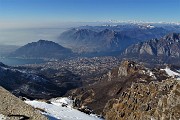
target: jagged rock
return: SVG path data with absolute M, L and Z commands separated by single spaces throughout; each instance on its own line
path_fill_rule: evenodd
M 165 80 L 161 82 L 152 82 L 148 84 L 142 83 L 133 83 L 130 88 L 128 88 L 124 93 L 123 91 L 122 96 L 115 100 L 110 100 L 106 105 L 104 109 L 104 112 L 106 116 L 106 120 L 171 120 L 179 120 L 180 118 L 180 81 L 179 81 L 175 79 L 168 79 L 170 80 Z M 114 103 L 111 102 L 113 101 Z
M 173 34 L 169 34 L 159 39 L 152 39 L 148 41 L 138 43 L 130 46 L 123 52 L 121 57 L 124 57 L 136 59 L 139 61 L 141 61 L 149 63 L 171 63 L 178 62 L 175 64 L 180 64 L 179 62 L 180 56 L 180 33 L 171 33 Z
M 94 84 L 86 86 L 85 87 L 73 90 L 66 94 L 66 96 L 71 96 L 76 97 L 81 100 L 81 104 L 89 107 L 95 111 L 96 113 L 101 114 L 104 108 L 104 107 L 108 101 L 109 100 L 114 98 L 114 99 L 118 98 L 122 95 L 123 99 L 127 97 L 133 101 L 137 103 L 141 101 L 140 100 L 135 98 L 131 98 L 131 94 L 126 93 L 128 92 L 122 92 L 125 90 L 130 87 L 133 82 L 136 83 L 144 83 L 148 84 L 152 81 L 160 81 L 165 79 L 169 77 L 167 75 L 165 72 L 161 71 L 158 69 L 152 70 L 140 64 L 138 64 L 132 61 L 131 61 L 126 60 L 122 61 L 120 65 L 110 71 L 101 77 L 99 81 Z M 141 95 L 145 94 L 149 96 L 150 92 L 149 88 L 144 88 L 148 90 L 144 93 L 138 93 Z M 138 84 L 133 84 L 132 88 L 136 89 L 140 89 L 139 88 Z M 130 109 L 135 109 L 134 106 L 129 105 Z M 135 93 L 134 96 L 136 95 Z
M 1 87 L 0 86 L 0 91 L 1 95 L 0 100 L 0 114 L 2 117 L 7 119 L 8 120 L 49 120 L 46 117 L 41 114 L 40 113 L 39 111 L 35 110 L 36 109 L 32 107 L 13 95 L 9 92 L 3 88 Z

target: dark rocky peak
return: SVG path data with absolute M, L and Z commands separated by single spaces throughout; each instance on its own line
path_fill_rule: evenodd
M 114 34 L 115 32 L 115 31 L 108 29 L 104 29 L 106 30 L 102 30 L 102 31 L 98 33 L 101 34 Z
M 62 46 L 52 41 L 44 40 L 41 39 L 36 42 L 29 43 L 26 45 L 24 46 L 40 46 L 38 47 L 43 46 L 48 46 L 46 45 L 51 46 L 56 46 L 61 47 L 59 46 L 63 47 Z
M 149 41 L 143 42 L 140 43 L 152 44 L 157 43 L 159 40 L 156 38 L 150 40 Z
M 72 37 L 73 38 L 66 38 L 65 36 L 65 39 L 70 40 L 68 39 L 73 39 L 75 41 L 81 42 L 85 40 L 86 41 L 90 41 L 96 34 L 96 32 L 88 29 L 76 29 L 75 32 L 66 33 Z
M 110 32 L 114 32 L 115 31 L 108 29 L 103 30 L 104 33 Z
M 6 67 L 6 65 L 1 62 L 0 63 L 0 67 Z
M 167 35 L 162 39 L 164 39 L 170 41 L 177 41 L 177 39 L 179 43 L 180 37 L 180 33 L 172 33 Z
M 44 40 L 40 39 L 37 43 L 42 44 L 47 43 L 51 44 L 54 44 L 54 42 L 46 40 Z
M 91 34 L 95 34 L 96 32 L 89 29 L 76 29 L 76 34 L 87 35 Z

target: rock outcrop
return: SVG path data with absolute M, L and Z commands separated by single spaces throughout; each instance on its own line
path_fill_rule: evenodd
M 138 64 L 132 61 L 130 61 L 124 60 L 126 61 L 122 61 L 121 64 L 117 67 L 113 69 L 106 74 L 104 74 L 100 79 L 99 77 L 99 81 L 94 84 L 89 85 L 84 87 L 73 90 L 70 91 L 66 96 L 72 95 L 80 100 L 81 100 L 81 105 L 87 106 L 94 110 L 96 113 L 101 114 L 105 105 L 108 101 L 109 100 L 115 98 L 119 98 L 122 92 L 131 86 L 132 83 L 145 83 L 147 84 L 151 82 L 152 81 L 160 81 L 165 79 L 169 77 L 168 76 L 165 72 L 166 71 L 161 71 L 158 69 L 152 69 L 147 68 L 140 64 Z
M 150 82 L 149 84 L 141 83 L 133 83 L 130 88 L 124 91 L 118 99 L 113 99 L 109 101 L 106 105 L 104 109 L 106 120 L 179 120 L 180 118 L 180 81 L 173 79 L 168 79 L 170 80 L 165 80 L 161 82 Z
M 11 120 L 49 120 L 38 111 L 34 108 L 29 105 L 28 105 L 24 102 L 18 98 L 16 97 L 6 90 L 4 88 L 0 87 L 0 116 L 2 119 Z

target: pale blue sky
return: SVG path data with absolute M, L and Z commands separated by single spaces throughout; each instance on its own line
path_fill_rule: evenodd
M 0 27 L 18 27 L 28 26 L 26 27 L 33 26 L 48 26 L 64 25 L 64 22 L 68 23 L 69 22 L 86 22 L 103 21 L 112 19 L 115 20 L 137 20 L 157 22 L 161 21 L 168 22 L 180 22 L 180 0 L 0 0 Z

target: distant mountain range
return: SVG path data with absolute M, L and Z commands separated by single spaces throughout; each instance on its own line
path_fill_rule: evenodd
M 93 57 L 94 56 L 106 56 L 110 55 L 117 56 L 121 55 L 121 58 L 132 58 L 145 60 L 147 62 L 148 60 L 151 62 L 159 62 L 163 63 L 165 62 L 169 63 L 169 61 L 173 62 L 179 60 L 180 53 L 179 38 L 179 34 L 175 34 L 174 31 L 180 32 L 180 26 L 176 25 L 165 25 L 157 26 L 159 25 L 141 24 L 125 24 L 127 25 L 105 26 L 83 26 L 76 28 L 71 29 L 62 33 L 59 37 L 57 43 L 50 41 L 44 40 L 40 40 L 36 42 L 29 43 L 19 48 L 15 51 L 9 54 L 9 57 L 32 58 L 56 58 L 60 59 L 72 57 L 83 56 Z M 171 32 L 174 34 L 169 34 Z M 153 58 L 152 60 L 148 58 Z
M 71 50 L 60 45 L 54 42 L 45 40 L 38 40 L 40 41 L 36 42 L 29 43 L 19 48 L 13 52 L 9 54 L 10 57 L 14 57 L 29 58 L 65 58 L 71 55 L 72 55 L 72 51 Z
M 119 33 L 115 31 L 107 29 L 103 30 L 104 31 L 96 32 L 91 30 L 85 29 L 72 29 L 70 30 L 65 32 L 61 34 L 60 38 L 61 40 L 65 40 L 64 42 L 68 43 L 72 48 L 73 49 L 77 52 L 103 52 L 118 51 L 122 50 L 127 46 L 132 44 L 133 43 L 137 42 L 137 39 L 133 39 L 125 35 Z
M 137 59 L 137 58 L 143 60 L 151 62 L 153 61 L 153 58 L 157 63 L 161 61 L 168 63 L 172 63 L 176 61 L 176 64 L 180 63 L 180 34 L 178 33 L 171 33 L 159 39 L 154 39 L 144 42 L 142 42 L 132 45 L 125 50 L 122 55 L 122 57 L 125 57 Z
M 66 31 L 59 36 L 59 40 L 57 42 L 64 46 L 71 48 L 73 51 L 81 53 L 86 52 L 107 52 L 122 51 L 129 46 L 133 44 L 155 38 L 160 38 L 165 35 L 171 32 L 178 32 L 180 31 L 180 27 L 177 25 L 166 25 L 158 26 L 160 25 L 140 24 L 127 24 L 123 25 L 115 25 L 91 26 L 83 26 L 76 28 L 71 29 L 67 31 Z

